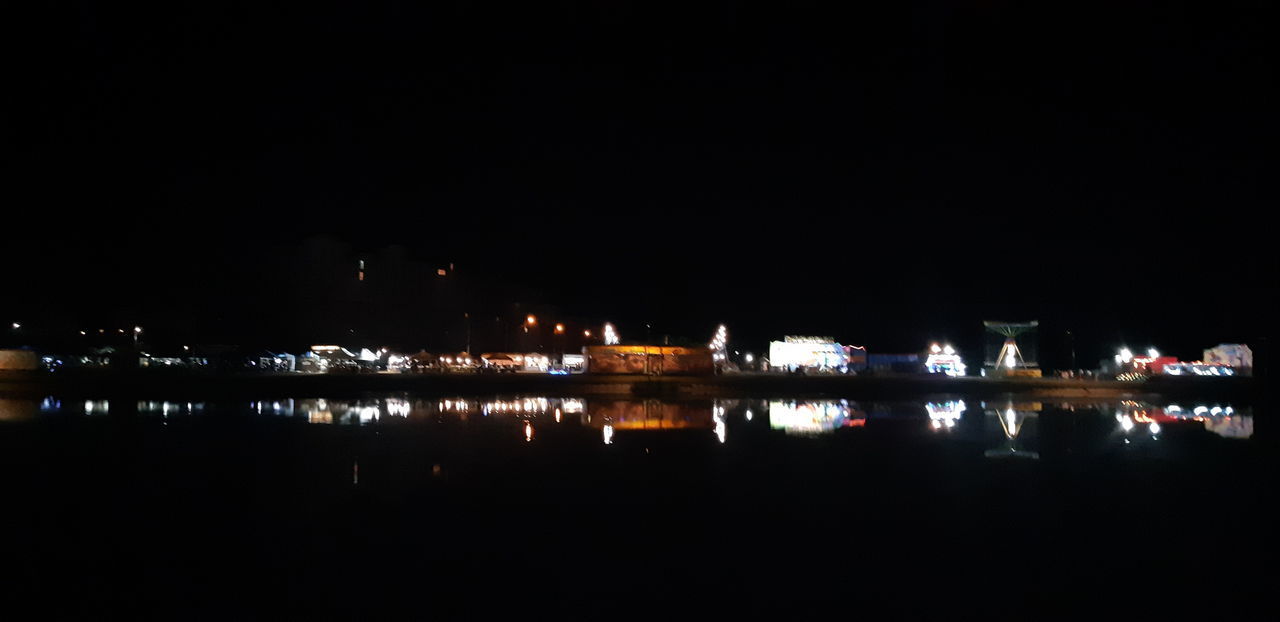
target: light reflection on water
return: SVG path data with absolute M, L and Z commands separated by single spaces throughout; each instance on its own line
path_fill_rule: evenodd
M 857 426 L 865 423 L 866 415 L 846 400 L 818 401 L 775 400 L 768 403 L 768 411 L 771 428 L 784 431 L 789 434 L 808 436 L 832 433 L 836 428 Z
M 732 429 L 762 427 L 788 436 L 819 437 L 850 428 L 862 428 L 875 421 L 920 422 L 921 429 L 957 438 L 977 434 L 998 441 L 986 452 L 989 457 L 1039 457 L 1025 431 L 1033 429 L 1044 411 L 1084 411 L 1115 418 L 1115 436 L 1124 443 L 1158 441 L 1171 429 L 1198 426 L 1223 438 L 1248 439 L 1254 435 L 1251 409 L 1211 403 L 1154 403 L 1137 401 L 1040 403 L 1035 401 L 995 400 L 971 404 L 959 399 L 887 403 L 844 400 L 753 399 L 676 400 L 526 396 L 424 398 L 399 394 L 361 399 L 293 398 L 252 401 L 238 405 L 197 401 L 143 400 L 124 404 L 111 400 L 66 400 L 51 396 L 38 400 L 0 398 L 0 421 L 17 421 L 55 414 L 95 417 L 135 414 L 165 418 L 209 415 L 224 412 L 300 419 L 314 424 L 359 426 L 419 421 L 472 421 L 478 419 L 515 423 L 523 440 L 535 443 L 543 425 L 584 426 L 600 430 L 600 443 L 611 445 L 619 435 L 662 430 L 705 430 L 719 443 L 728 444 Z
M 1007 401 L 1003 402 L 982 402 L 985 417 L 998 423 L 1005 440 L 997 447 L 988 450 L 983 454 L 989 458 L 1017 458 L 1040 459 L 1039 453 L 1024 447 L 1021 441 L 1024 430 L 1030 425 L 1037 422 L 1039 414 L 1044 408 L 1040 402 L 1020 402 Z

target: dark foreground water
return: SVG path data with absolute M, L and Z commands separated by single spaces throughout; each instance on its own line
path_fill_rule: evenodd
M 572 618 L 766 615 L 1043 618 L 1184 613 L 1268 617 L 1276 583 L 1276 441 L 1268 413 L 1223 403 L 1057 402 L 940 400 L 886 403 L 798 400 L 656 401 L 526 396 L 442 399 L 399 394 L 356 400 L 298 399 L 246 402 L 0 400 L 0 461 L 3 603 L 12 619 L 33 604 L 41 617 L 302 618 L 533 616 L 548 609 Z

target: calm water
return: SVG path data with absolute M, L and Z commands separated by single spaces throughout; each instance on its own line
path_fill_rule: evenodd
M 0 461 L 9 503 L 3 527 L 16 536 L 5 547 L 11 595 L 41 598 L 58 615 L 274 616 L 304 613 L 341 617 L 405 611 L 446 617 L 547 606 L 577 616 L 695 606 L 713 611 L 846 612 L 872 606 L 896 608 L 901 614 L 941 614 L 960 601 L 969 613 L 1036 615 L 1091 610 L 1109 590 L 1182 581 L 1234 592 L 1233 606 L 1251 602 L 1273 578 L 1275 447 L 1265 413 L 1228 403 L 1107 401 L 947 400 L 884 403 L 843 400 L 640 400 L 519 395 L 443 398 L 396 394 L 356 400 L 305 398 L 234 402 L 0 399 Z

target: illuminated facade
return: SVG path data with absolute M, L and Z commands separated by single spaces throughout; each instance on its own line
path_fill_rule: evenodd
M 774 341 L 770 343 L 770 351 L 769 362 L 772 367 L 789 370 L 804 369 L 827 370 L 846 370 L 849 363 L 849 356 L 845 348 L 830 337 L 786 336 L 783 341 Z

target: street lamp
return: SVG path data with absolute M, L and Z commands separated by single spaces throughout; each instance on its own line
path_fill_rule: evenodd
M 555 354 L 560 358 L 560 363 L 563 363 L 563 358 L 565 327 L 563 323 L 555 323 L 553 331 L 554 346 L 556 350 Z
M 140 333 L 142 332 L 142 328 L 139 326 L 135 326 L 133 329 L 133 339 L 135 348 L 137 347 Z

